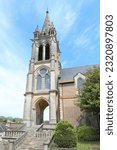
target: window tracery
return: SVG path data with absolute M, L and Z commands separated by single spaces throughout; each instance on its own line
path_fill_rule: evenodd
M 37 78 L 37 90 L 41 90 L 50 89 L 50 76 L 49 71 L 45 68 L 41 68 L 43 69 L 39 70 Z

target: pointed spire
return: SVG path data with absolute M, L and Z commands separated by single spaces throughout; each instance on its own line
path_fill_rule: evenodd
M 48 7 L 46 13 L 47 14 L 49 14 Z
M 49 17 L 48 13 L 49 15 L 49 11 L 47 9 L 46 14 L 46 15 L 44 23 L 42 30 L 42 34 L 43 33 L 47 34 L 49 31 L 51 25 Z
M 35 32 L 39 32 L 38 24 L 36 28 L 35 27 Z
M 34 33 L 33 31 L 34 37 L 34 38 L 38 38 L 40 34 L 40 32 L 37 24 L 37 28 L 36 26 Z

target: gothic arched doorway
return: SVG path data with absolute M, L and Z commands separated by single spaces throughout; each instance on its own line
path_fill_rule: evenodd
M 36 124 L 39 125 L 43 123 L 44 121 L 44 111 L 49 105 L 47 101 L 43 99 L 42 99 L 38 101 L 36 105 Z

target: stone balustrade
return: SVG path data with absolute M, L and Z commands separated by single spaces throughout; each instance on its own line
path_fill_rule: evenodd
M 6 131 L 5 135 L 6 134 L 7 135 L 1 138 L 4 140 L 8 140 L 8 144 L 9 142 L 8 147 L 9 147 L 8 150 L 14 150 L 21 145 L 22 142 L 24 141 L 27 134 L 27 132 L 25 131 Z
M 22 135 L 18 138 L 15 140 L 14 145 L 15 149 L 20 146 L 25 139 L 25 138 L 27 134 L 27 132 L 25 130 Z
M 51 138 L 53 135 L 53 131 L 47 130 L 48 131 L 44 130 L 46 131 L 40 131 L 36 132 L 35 136 L 38 138 Z
M 0 150 L 3 150 L 3 144 L 0 138 Z
M 51 144 L 54 137 L 54 134 L 52 134 L 52 135 L 48 140 L 43 143 L 44 145 L 44 150 L 49 150 L 49 148 Z
M 16 138 L 21 136 L 21 135 L 25 133 L 25 131 L 5 131 L 4 137 L 16 137 Z

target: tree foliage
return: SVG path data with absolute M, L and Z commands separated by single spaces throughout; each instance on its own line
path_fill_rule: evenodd
M 59 146 L 57 147 L 63 148 L 67 148 L 76 147 L 77 141 L 77 136 L 76 131 L 72 124 L 67 121 L 63 121 L 65 120 L 61 121 L 57 124 L 57 126 L 55 130 L 55 138 L 54 142 Z
M 100 111 L 100 71 L 99 67 L 95 67 L 87 71 L 86 76 L 85 74 L 86 78 L 86 79 L 84 83 L 83 84 L 83 88 L 80 92 L 78 99 L 79 104 L 82 110 L 85 110 L 87 112 L 92 112 L 98 114 Z
M 23 119 L 21 118 L 16 118 L 8 117 L 0 116 L 0 122 L 8 123 L 6 122 L 10 121 L 16 123 L 22 123 L 23 121 Z
M 99 136 L 98 136 L 95 128 L 93 127 L 84 125 L 84 126 L 79 127 L 78 132 L 77 130 L 78 141 L 92 141 L 99 140 Z

